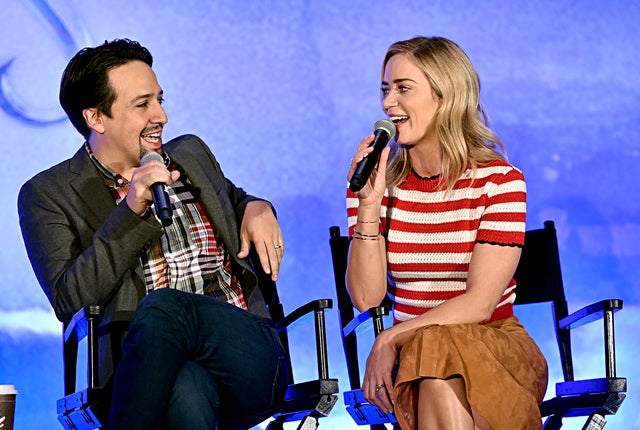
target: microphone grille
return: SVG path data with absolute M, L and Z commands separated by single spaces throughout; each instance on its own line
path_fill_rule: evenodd
M 387 132 L 390 136 L 390 140 L 393 139 L 396 133 L 396 128 L 395 124 L 391 121 L 387 119 L 383 119 L 378 121 L 374 124 L 374 131 L 380 129 L 381 129 Z
M 159 154 L 153 151 L 152 151 L 145 153 L 142 157 L 140 161 L 141 166 L 148 162 L 153 161 L 158 161 L 162 163 L 164 163 L 164 161 L 163 157 Z

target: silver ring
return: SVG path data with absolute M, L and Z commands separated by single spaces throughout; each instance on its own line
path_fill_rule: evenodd
M 278 244 L 274 244 L 274 247 L 277 251 L 277 249 L 281 249 L 282 247 L 282 245 Z
M 385 387 L 385 384 L 379 384 L 375 386 L 375 391 L 377 392 L 381 390 L 381 389 Z

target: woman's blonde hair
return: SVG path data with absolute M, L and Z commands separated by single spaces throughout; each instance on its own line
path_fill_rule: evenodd
M 434 94 L 443 102 L 436 113 L 436 128 L 440 144 L 442 167 L 442 185 L 450 190 L 469 166 L 475 171 L 477 166 L 493 160 L 506 159 L 496 148 L 504 152 L 503 143 L 487 126 L 487 117 L 480 103 L 480 82 L 476 71 L 466 54 L 456 43 L 441 37 L 416 37 L 409 40 L 396 42 L 389 47 L 383 61 L 382 70 L 383 81 L 386 66 L 391 57 L 398 54 L 405 54 L 424 74 L 428 80 Z M 403 182 L 407 177 L 411 168 L 409 161 L 409 150 L 393 141 L 387 169 L 387 186 L 394 186 Z

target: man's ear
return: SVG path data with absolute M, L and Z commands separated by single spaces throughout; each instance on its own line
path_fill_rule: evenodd
M 101 112 L 96 108 L 87 108 L 82 111 L 85 121 L 88 127 L 92 130 L 100 134 L 104 133 L 105 131 Z

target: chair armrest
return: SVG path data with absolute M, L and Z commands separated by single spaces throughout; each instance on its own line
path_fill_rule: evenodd
M 616 312 L 623 308 L 623 301 L 619 299 L 608 299 L 588 305 L 572 313 L 559 321 L 559 328 L 564 329 L 569 328 L 570 330 L 603 318 L 606 312 Z
M 325 309 L 330 309 L 333 307 L 333 303 L 332 299 L 318 299 L 307 303 L 297 308 L 275 324 L 277 331 L 281 331 L 285 329 L 301 318 L 315 311 L 322 311 Z
M 391 309 L 385 306 L 377 306 L 369 309 L 359 314 L 353 319 L 342 329 L 345 337 L 350 335 L 364 323 L 372 319 L 374 326 L 374 330 L 378 327 L 380 331 L 376 330 L 376 335 L 384 329 L 382 321 L 382 317 L 388 315 Z
M 98 317 L 102 316 L 103 310 L 100 306 L 88 306 L 80 309 L 72 318 L 67 325 L 64 332 L 64 343 L 70 342 L 70 341 L 78 343 L 89 334 L 89 321 L 95 321 Z

